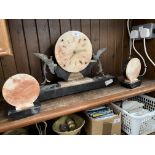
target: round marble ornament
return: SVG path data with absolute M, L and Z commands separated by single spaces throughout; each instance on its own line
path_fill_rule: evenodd
M 33 102 L 38 98 L 40 91 L 40 87 L 38 81 L 33 77 L 27 74 L 17 74 L 11 77 L 5 82 L 3 86 L 2 91 L 3 96 L 7 103 L 13 106 L 15 106 L 16 110 L 20 110 L 28 108 L 33 106 Z

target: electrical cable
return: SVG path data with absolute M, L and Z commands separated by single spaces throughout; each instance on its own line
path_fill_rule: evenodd
M 40 126 L 39 128 L 37 123 L 36 122 L 36 127 L 39 134 L 40 135 L 42 135 L 42 130 L 41 132 Z
M 144 70 L 143 74 L 139 75 L 140 76 L 144 76 L 145 75 L 147 70 L 147 66 L 145 60 L 141 54 L 139 53 L 135 47 L 134 43 L 135 41 L 135 40 L 134 38 L 132 43 L 134 51 L 138 54 L 143 61 L 144 65 Z
M 46 135 L 47 133 L 46 129 L 47 131 L 47 124 L 45 121 L 41 123 L 44 123 L 45 126 L 43 131 L 41 128 L 42 127 L 37 125 L 39 124 L 36 123 L 36 127 L 38 131 L 39 135 Z
M 155 64 L 151 58 L 149 57 L 146 46 L 146 42 L 145 38 L 143 38 L 144 48 L 145 53 L 147 57 L 152 64 L 154 67 L 155 65 Z
M 145 61 L 141 54 L 139 53 L 135 47 L 134 43 L 135 41 L 135 39 L 133 39 L 132 41 L 131 36 L 129 25 L 129 21 L 130 21 L 128 18 L 127 23 L 127 27 L 130 40 L 129 41 L 129 60 L 131 58 L 132 50 L 132 46 L 134 50 L 137 54 L 138 54 L 143 61 L 144 65 L 144 72 L 140 75 L 138 76 L 144 76 L 145 75 L 147 70 L 147 66 Z
M 127 22 L 127 27 L 129 36 L 130 38 L 130 34 L 129 21 L 131 19 L 128 19 Z
M 131 58 L 132 48 L 132 41 L 130 36 L 131 32 L 130 34 L 129 22 L 129 18 L 127 21 L 127 26 L 129 37 L 129 60 Z

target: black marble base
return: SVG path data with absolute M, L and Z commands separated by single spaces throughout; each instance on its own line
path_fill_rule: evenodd
M 142 81 L 140 80 L 137 81 L 133 83 L 131 83 L 124 81 L 120 81 L 120 84 L 125 87 L 128 88 L 132 89 L 137 87 L 141 85 Z
M 30 108 L 24 110 L 18 111 L 14 108 L 16 107 L 11 107 L 8 111 L 8 117 L 14 119 L 19 119 L 34 115 L 35 114 L 39 113 L 41 105 L 39 101 L 35 101 L 34 104 L 34 106 Z
M 98 75 L 100 76 L 96 76 L 92 78 L 93 81 L 91 82 L 77 85 L 65 87 L 62 87 L 58 85 L 57 86 L 54 84 L 50 85 L 46 85 L 41 88 L 41 92 L 39 98 L 38 98 L 40 102 L 44 101 L 54 98 L 60 97 L 77 93 L 91 90 L 102 88 L 109 86 L 115 83 L 116 83 L 117 79 L 113 76 L 107 75 Z M 52 86 L 55 85 L 55 87 Z

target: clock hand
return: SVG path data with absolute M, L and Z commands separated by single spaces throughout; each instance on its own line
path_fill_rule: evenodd
M 78 49 L 80 50 L 73 51 L 73 53 L 71 57 L 70 56 L 70 60 L 76 55 L 82 52 L 86 51 L 86 49 Z M 68 63 L 71 64 L 71 61 Z
M 80 49 L 75 51 L 78 53 L 85 52 L 87 50 L 85 49 Z
M 73 56 L 82 52 L 86 51 L 86 49 L 81 49 L 73 51 L 73 53 L 71 57 L 69 58 L 72 59 L 73 57 Z
M 73 52 L 72 56 L 69 58 L 72 59 L 73 57 L 73 56 L 77 53 Z

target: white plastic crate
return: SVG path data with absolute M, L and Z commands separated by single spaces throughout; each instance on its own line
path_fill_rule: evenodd
M 115 111 L 123 113 L 122 114 L 122 130 L 128 134 L 131 135 L 136 135 L 149 134 L 155 131 L 155 98 L 150 97 L 146 95 L 140 95 L 142 96 L 137 96 L 129 99 L 127 100 L 132 100 L 137 101 L 145 104 L 143 108 L 148 110 L 151 112 L 141 116 L 134 116 L 118 106 L 116 104 L 112 103 L 112 106 Z

